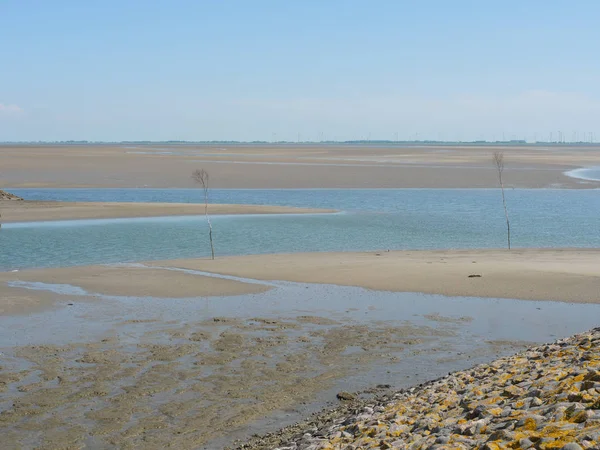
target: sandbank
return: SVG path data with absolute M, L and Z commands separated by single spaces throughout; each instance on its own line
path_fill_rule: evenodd
M 241 256 L 220 258 L 214 261 L 200 259 L 153 262 L 149 265 L 167 265 L 260 280 L 276 280 L 356 286 L 377 290 L 439 294 L 447 296 L 457 296 L 559 301 L 585 303 L 600 303 L 600 249 L 515 249 L 511 250 L 485 249 L 481 250 L 389 251 L 356 253 L 307 253 Z
M 204 205 L 189 203 L 140 203 L 118 202 L 62 202 L 40 201 L 0 201 L 0 211 L 2 223 L 46 221 L 80 219 L 124 218 L 199 215 L 204 215 Z M 335 211 L 331 210 L 260 205 L 210 204 L 209 209 L 209 214 L 214 215 L 269 214 L 329 213 Z
M 191 178 L 192 171 L 201 167 L 210 172 L 211 188 L 491 188 L 499 185 L 492 161 L 493 151 L 505 153 L 505 186 L 520 188 L 599 188 L 600 182 L 580 180 L 567 176 L 563 173 L 573 169 L 600 165 L 600 145 L 578 146 L 420 145 L 294 145 L 290 144 L 230 145 L 178 145 L 174 144 L 114 145 L 0 145 L 0 186 L 21 187 L 129 187 L 186 188 L 197 187 Z
M 155 268 L 143 268 L 127 266 L 84 266 L 80 267 L 66 268 L 35 269 L 0 273 L 0 315 L 24 313 L 52 306 L 56 302 L 68 301 L 71 296 L 47 291 L 36 291 L 21 287 L 9 286 L 7 282 L 29 282 L 74 286 L 82 289 L 92 296 L 97 295 L 174 298 L 225 296 L 265 292 L 270 287 L 259 284 L 253 284 L 230 280 Z

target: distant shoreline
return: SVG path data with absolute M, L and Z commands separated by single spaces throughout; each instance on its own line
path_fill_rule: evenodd
M 495 151 L 503 152 L 505 163 L 504 181 L 507 188 L 542 188 L 587 189 L 600 187 L 600 182 L 582 180 L 566 176 L 565 172 L 575 169 L 600 165 L 600 146 L 478 144 L 458 145 L 371 143 L 293 144 L 260 143 L 250 144 L 130 144 L 141 151 L 129 151 L 124 144 L 30 144 L 0 146 L 0 167 L 11 167 L 0 172 L 0 186 L 19 188 L 133 188 L 142 186 L 152 188 L 197 188 L 191 177 L 193 170 L 200 168 L 210 173 L 211 189 L 278 189 L 323 188 L 351 189 L 362 188 L 498 188 L 498 177 L 491 159 Z
M 358 140 L 336 141 L 221 141 L 85 141 L 65 140 L 67 141 L 0 141 L 0 146 L 9 145 L 40 145 L 44 146 L 83 145 L 167 145 L 286 145 L 294 146 L 296 145 L 309 146 L 338 145 L 362 145 L 366 146 L 381 145 L 397 146 L 416 145 L 428 146 L 432 145 L 443 146 L 469 145 L 474 146 L 526 146 L 530 147 L 539 146 L 568 147 L 600 147 L 600 142 L 551 142 L 541 141 L 531 142 L 524 140 L 494 141 L 467 141 L 409 140 Z

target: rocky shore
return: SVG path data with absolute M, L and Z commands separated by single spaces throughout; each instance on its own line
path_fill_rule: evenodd
M 341 395 L 348 401 L 339 408 L 319 413 L 305 422 L 265 436 L 254 438 L 252 442 L 241 445 L 239 449 L 319 450 L 318 449 L 561 449 L 569 450 L 600 449 L 600 327 L 588 332 L 530 349 L 524 352 L 467 370 L 451 374 L 443 378 L 399 392 L 368 400 L 353 399 L 351 395 Z
M 5 191 L 1 190 L 0 191 L 0 201 L 3 200 L 23 200 L 23 199 L 15 195 Z

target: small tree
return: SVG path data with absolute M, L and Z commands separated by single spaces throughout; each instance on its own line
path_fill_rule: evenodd
M 506 201 L 505 196 L 503 180 L 504 160 L 504 156 L 502 152 L 496 151 L 493 155 L 493 161 L 495 166 L 497 170 L 499 181 L 501 189 L 503 206 L 506 220 L 507 230 L 507 239 L 508 249 L 511 250 L 510 224 Z
M 205 211 L 205 216 L 208 224 L 209 230 L 209 239 L 211 250 L 211 257 L 213 261 L 215 259 L 215 255 L 212 234 L 212 227 L 209 214 L 208 213 L 208 204 L 209 182 L 209 175 L 207 171 L 203 169 L 198 169 L 193 172 L 192 177 L 197 183 L 201 185 L 204 193 Z

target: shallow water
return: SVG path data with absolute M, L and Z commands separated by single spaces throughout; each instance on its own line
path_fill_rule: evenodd
M 565 172 L 565 175 L 575 178 L 592 181 L 600 181 L 600 167 L 589 167 L 585 168 L 580 168 Z
M 464 297 L 450 297 L 429 294 L 376 291 L 356 287 L 275 281 L 266 282 L 189 270 L 186 272 L 273 286 L 273 289 L 264 293 L 233 296 L 172 299 L 145 297 L 122 297 L 88 293 L 76 286 L 29 282 L 10 283 L 16 287 L 53 292 L 63 295 L 66 304 L 71 296 L 93 295 L 98 302 L 78 304 L 77 308 L 63 308 L 22 316 L 0 316 L 0 342 L 10 345 L 62 344 L 96 339 L 111 328 L 108 323 L 116 318 L 121 321 L 159 317 L 162 321 L 186 321 L 192 318 L 200 320 L 218 316 L 235 318 L 256 317 L 277 318 L 309 313 L 334 319 L 343 319 L 358 323 L 368 323 L 374 321 L 409 321 L 417 325 L 447 324 L 458 325 L 468 334 L 473 334 L 484 340 L 518 340 L 534 342 L 544 342 L 573 334 L 596 326 L 600 305 L 557 302 L 547 302 Z M 109 319 L 95 331 L 74 325 L 78 322 L 86 323 L 91 315 L 97 314 Z M 48 324 L 42 330 L 31 320 L 34 316 Z M 18 335 L 12 333 L 16 328 L 24 334 Z M 65 321 L 71 322 L 69 327 L 62 326 Z M 434 318 L 438 314 L 442 319 Z
M 499 190 L 399 189 L 354 190 L 212 190 L 210 201 L 216 203 L 260 204 L 339 209 L 343 214 L 315 215 L 213 216 L 215 246 L 217 256 L 265 253 L 320 251 L 362 251 L 376 249 L 492 248 L 505 246 L 505 222 Z M 199 216 L 134 219 L 70 221 L 4 225 L 0 233 L 0 270 L 19 268 L 79 265 L 208 256 L 207 229 L 203 218 Z M 600 200 L 600 190 L 506 190 L 514 247 L 600 247 Z M 34 200 L 92 201 L 201 202 L 201 191 L 192 189 L 14 189 L 15 194 Z

